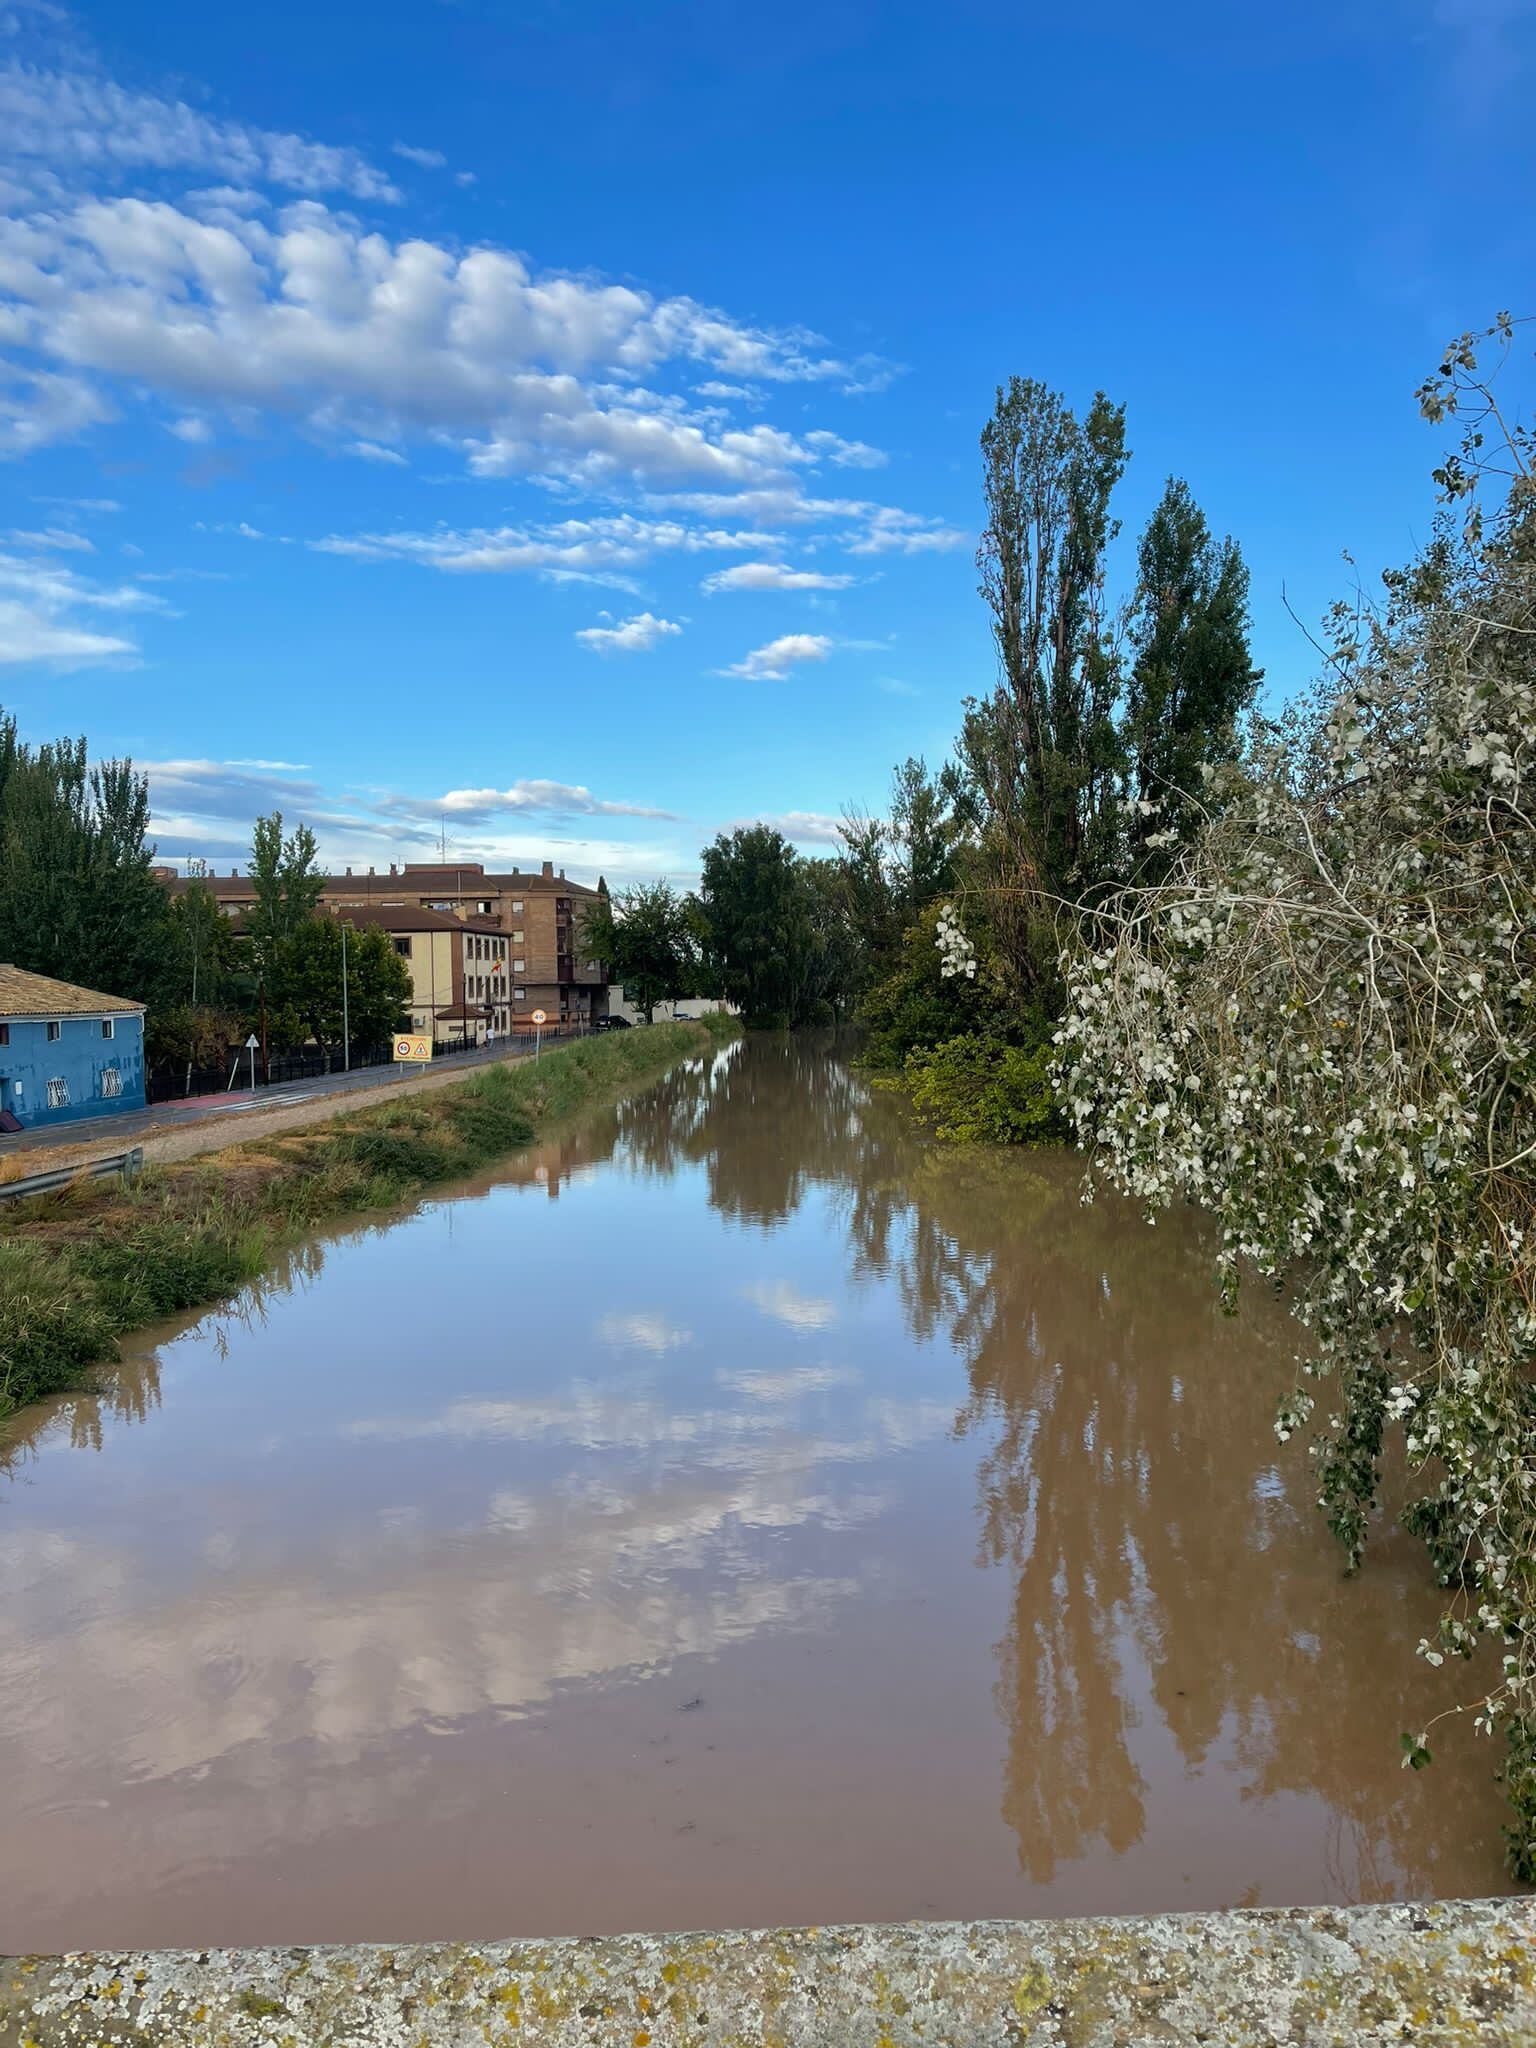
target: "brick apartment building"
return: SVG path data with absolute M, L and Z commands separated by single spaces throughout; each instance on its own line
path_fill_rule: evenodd
M 322 908 L 387 929 L 413 968 L 413 1012 L 453 1027 L 439 1036 L 482 1038 L 487 1024 L 500 1031 L 542 1009 L 551 1021 L 590 1023 L 607 1014 L 608 971 L 583 957 L 579 931 L 585 908 L 599 899 L 599 891 L 571 881 L 548 860 L 539 871 L 488 873 L 482 864 L 469 862 L 407 863 L 384 872 L 347 870 L 326 880 Z M 196 880 L 211 891 L 224 909 L 236 914 L 255 902 L 250 877 L 234 869 L 228 876 L 159 869 L 160 878 L 175 891 Z M 446 1008 L 437 1007 L 445 976 L 451 989 Z M 497 935 L 506 939 L 504 956 L 489 944 Z M 424 920 L 450 919 L 448 927 Z

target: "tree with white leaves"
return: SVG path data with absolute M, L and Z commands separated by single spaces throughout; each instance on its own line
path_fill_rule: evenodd
M 1281 1408 L 1280 1434 L 1312 1428 L 1320 1502 L 1355 1566 L 1366 1542 L 1387 1434 L 1400 1431 L 1416 1487 L 1403 1521 L 1423 1539 L 1449 1601 L 1436 1638 L 1418 1646 L 1431 1663 L 1497 1645 L 1497 1675 L 1463 1708 L 1505 1738 L 1512 1869 L 1536 1879 L 1536 452 L 1530 430 L 1506 419 L 1485 354 L 1512 349 L 1516 328 L 1505 315 L 1483 336 L 1462 336 L 1418 396 L 1427 417 L 1462 421 L 1463 449 L 1436 473 L 1447 507 L 1434 541 L 1408 571 L 1388 576 L 1382 604 L 1340 606 L 1334 617 L 1330 676 L 1311 709 L 1269 729 L 1246 762 L 1208 772 L 1216 803 L 1161 882 L 1125 893 L 1093 922 L 1087 952 L 1071 963 L 1060 1071 L 1078 1133 L 1107 1179 L 1157 1208 L 1181 1196 L 1213 1209 L 1223 1228 L 1222 1281 L 1233 1294 L 1245 1270 L 1285 1282 L 1307 1332 L 1299 1386 Z M 1430 1730 L 1403 1733 L 1404 1763 L 1429 1761 Z

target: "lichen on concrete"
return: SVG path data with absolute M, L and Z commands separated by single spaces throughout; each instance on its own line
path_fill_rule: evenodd
M 1536 1899 L 1030 1923 L 995 1922 L 368 1948 L 90 1954 L 0 1959 L 0 2048 L 439 2048 L 858 2048 L 1326 2048 L 1536 2045 Z

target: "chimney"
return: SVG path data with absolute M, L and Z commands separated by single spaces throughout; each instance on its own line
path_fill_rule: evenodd
M 345 879 L 352 879 L 352 870 L 349 865 L 345 870 Z
M 397 867 L 395 863 L 390 863 L 390 878 L 395 878 L 397 875 Z
M 549 860 L 545 860 L 542 864 L 541 874 L 544 879 L 553 879 L 554 875 L 553 863 Z
M 566 878 L 566 872 L 563 866 L 559 869 L 559 877 L 563 882 Z
M 374 867 L 370 866 L 368 872 L 370 879 L 374 878 L 376 872 Z

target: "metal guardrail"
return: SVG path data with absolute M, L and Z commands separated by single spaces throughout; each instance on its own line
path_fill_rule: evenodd
M 18 1200 L 63 1190 L 77 1180 L 105 1178 L 120 1174 L 129 1185 L 143 1166 L 143 1147 L 134 1147 L 85 1163 L 76 1163 L 48 1171 L 0 1182 L 0 1202 Z

